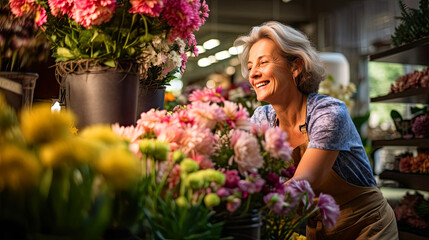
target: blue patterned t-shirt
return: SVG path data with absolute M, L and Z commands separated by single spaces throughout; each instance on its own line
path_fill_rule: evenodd
M 370 165 L 359 135 L 352 121 L 345 104 L 341 101 L 332 97 L 312 93 L 307 96 L 307 109 L 306 117 L 307 129 L 309 140 L 308 148 L 314 148 L 328 150 L 338 150 L 339 154 L 333 166 L 333 170 L 340 176 L 348 182 L 360 186 L 376 186 Z M 269 122 L 270 127 L 275 127 L 276 113 L 271 105 L 266 105 L 257 108 L 251 118 L 252 123 L 260 123 L 265 120 Z

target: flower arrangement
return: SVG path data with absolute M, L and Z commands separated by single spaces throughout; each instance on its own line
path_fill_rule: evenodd
M 266 226 L 266 236 L 277 236 L 283 239 L 289 239 L 292 235 L 295 228 L 307 218 L 320 211 L 324 217 L 324 223 L 328 228 L 333 226 L 339 214 L 339 209 L 332 197 L 321 193 L 318 201 L 313 201 L 315 196 L 307 181 L 291 181 L 288 185 L 284 185 L 285 181 L 293 176 L 294 170 L 290 156 L 291 148 L 287 142 L 287 135 L 278 128 L 269 129 L 268 124 L 252 125 L 249 120 L 249 115 L 242 105 L 224 99 L 218 90 L 214 89 L 194 90 L 189 97 L 190 103 L 184 106 L 177 106 L 172 113 L 165 110 L 152 110 L 142 114 L 136 126 L 121 127 L 117 125 L 113 128 L 115 132 L 127 138 L 136 146 L 146 145 L 146 140 L 151 138 L 168 143 L 171 151 L 180 150 L 189 160 L 171 167 L 168 175 L 169 188 L 173 190 L 181 182 L 188 181 L 189 185 L 199 188 L 208 184 L 201 181 L 201 173 L 189 173 L 189 169 L 205 171 L 214 169 L 223 173 L 225 179 L 221 182 L 216 182 L 216 188 L 205 188 L 203 192 L 199 191 L 187 194 L 188 199 L 184 200 L 182 191 L 176 195 L 176 200 L 182 204 L 189 204 L 189 199 L 202 199 L 201 195 L 205 190 L 204 204 L 216 211 L 214 223 L 219 212 L 223 216 L 232 217 L 256 210 L 263 212 L 267 219 L 271 219 Z M 183 178 L 183 170 L 187 175 L 187 181 Z
M 429 222 L 427 221 L 427 217 L 429 213 L 429 201 L 420 193 L 416 191 L 415 193 L 411 193 L 407 192 L 406 195 L 394 209 L 396 219 L 400 225 L 398 226 L 407 226 L 411 227 L 415 229 L 425 229 L 429 228 Z
M 36 12 L 32 11 L 27 12 L 18 17 L 13 15 L 8 5 L 1 1 L 0 4 L 0 27 L 0 71 L 25 71 L 32 63 L 46 60 L 49 53 L 49 45 L 45 36 L 39 34 L 37 24 L 39 19 L 40 19 Z
M 81 0 L 77 1 L 63 0 L 9 0 L 12 12 L 18 17 L 30 11 L 36 11 L 39 16 L 38 24 L 50 43 L 57 62 L 62 62 L 90 60 L 90 63 L 113 67 L 117 67 L 120 61 L 137 61 L 140 66 L 141 78 L 151 81 L 165 81 L 158 84 L 168 84 L 167 74 L 178 69 L 184 70 L 187 57 L 185 52 L 189 50 L 197 56 L 196 41 L 193 32 L 198 30 L 208 16 L 208 7 L 204 1 L 172 0 L 133 0 L 129 1 L 123 0 Z

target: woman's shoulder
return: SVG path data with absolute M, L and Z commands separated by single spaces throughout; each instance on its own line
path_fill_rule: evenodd
M 346 112 L 348 113 L 347 107 L 344 102 L 340 100 L 333 97 L 328 96 L 315 93 L 312 93 L 308 95 L 307 102 L 307 112 L 308 114 L 312 114 L 316 112 Z

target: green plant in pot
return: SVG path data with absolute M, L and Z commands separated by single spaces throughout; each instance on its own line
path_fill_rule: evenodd
M 15 110 L 19 110 L 23 107 L 30 107 L 32 103 L 34 89 L 38 74 L 30 72 L 29 70 L 33 63 L 45 61 L 49 53 L 49 45 L 45 37 L 38 32 L 39 17 L 35 11 L 30 11 L 17 16 L 12 13 L 10 8 L 7 4 L 7 1 L 0 1 L 0 79 L 0 90 L 5 96 L 7 101 Z
M 166 85 L 170 75 L 176 71 L 183 70 L 187 59 L 185 52 L 189 50 L 195 52 L 196 41 L 193 32 L 199 29 L 208 15 L 208 8 L 204 1 L 166 0 L 141 1 L 137 0 L 81 0 L 77 1 L 55 0 L 46 0 L 26 1 L 10 0 L 11 10 L 16 14 L 28 9 L 38 11 L 43 20 L 41 28 L 51 44 L 53 55 L 57 62 L 57 74 L 61 81 L 61 88 L 65 94 L 60 94 L 65 98 L 66 106 L 71 108 L 78 116 L 78 128 L 97 123 L 111 123 L 118 122 L 123 125 L 132 125 L 136 121 L 139 84 L 148 89 L 154 86 L 158 88 Z

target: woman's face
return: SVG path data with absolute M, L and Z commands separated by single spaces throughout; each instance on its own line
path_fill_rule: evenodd
M 292 75 L 291 66 L 284 57 L 282 57 L 274 42 L 268 38 L 263 38 L 255 43 L 251 48 L 249 52 L 248 68 L 249 74 L 249 81 L 255 90 L 256 92 L 258 101 L 264 101 L 273 104 L 277 102 L 282 102 L 284 99 L 292 89 L 297 89 L 293 82 Z

